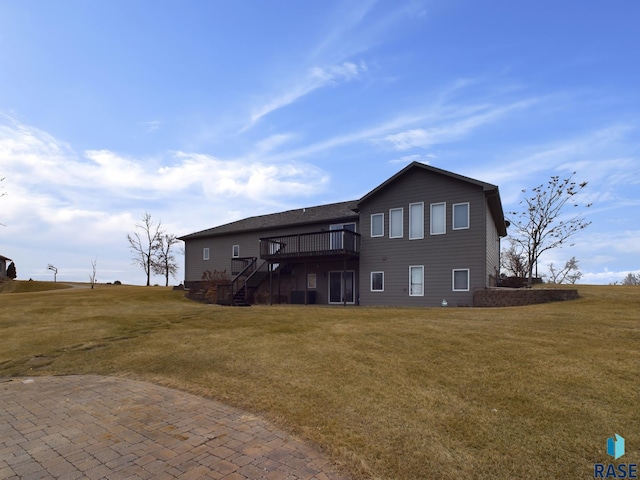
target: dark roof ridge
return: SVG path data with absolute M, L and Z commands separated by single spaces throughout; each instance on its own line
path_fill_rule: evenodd
M 179 237 L 180 240 L 209 236 L 251 231 L 273 228 L 285 227 L 327 221 L 334 219 L 357 217 L 358 215 L 355 210 L 358 200 L 345 201 L 299 208 L 244 218 L 215 227 Z
M 484 191 L 492 191 L 498 188 L 497 186 L 489 183 L 478 180 L 423 163 L 417 161 L 413 161 L 408 165 L 360 198 L 358 204 L 363 202 L 381 190 L 411 169 L 416 168 L 420 168 L 453 178 L 459 180 L 474 184 L 483 187 Z

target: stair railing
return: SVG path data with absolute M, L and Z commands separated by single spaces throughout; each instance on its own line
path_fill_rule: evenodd
M 247 280 L 255 270 L 255 266 L 257 262 L 257 257 L 247 257 L 247 263 L 245 267 L 232 279 L 231 284 L 231 301 L 233 302 L 236 293 L 240 291 L 245 286 L 244 295 L 246 300 L 247 293 L 246 282 Z M 238 287 L 241 282 L 245 282 L 242 286 Z

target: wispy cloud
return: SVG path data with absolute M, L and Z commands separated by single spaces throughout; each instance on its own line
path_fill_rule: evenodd
M 312 60 L 331 58 L 340 59 L 335 61 L 341 61 L 359 53 L 366 49 L 370 45 L 357 42 L 353 37 L 353 33 L 356 28 L 361 25 L 364 19 L 377 4 L 377 0 L 364 0 L 359 2 L 347 3 L 338 3 L 339 7 L 330 18 L 330 25 L 326 33 L 313 51 L 309 52 L 309 55 Z
M 91 221 L 94 226 L 104 222 L 107 209 L 116 209 L 109 216 L 118 215 L 117 206 L 125 199 L 141 200 L 166 199 L 177 196 L 190 195 L 194 190 L 212 200 L 221 200 L 226 204 L 235 198 L 238 205 L 256 201 L 260 205 L 277 204 L 289 198 L 313 195 L 323 190 L 329 179 L 328 175 L 318 167 L 298 161 L 280 162 L 272 164 L 252 159 L 259 156 L 251 153 L 242 158 L 222 159 L 206 154 L 187 152 L 168 152 L 161 158 L 143 158 L 129 157 L 107 150 L 88 150 L 82 155 L 76 154 L 69 146 L 43 131 L 15 122 L 11 125 L 0 125 L 0 170 L 11 179 L 11 201 L 3 206 L 3 219 L 18 226 L 23 218 L 36 216 L 38 220 L 49 224 Z M 287 140 L 287 136 L 273 136 L 259 143 L 257 151 L 269 151 Z M 74 199 L 82 199 L 82 205 Z
M 388 135 L 376 140 L 380 144 L 390 144 L 394 149 L 402 151 L 417 147 L 428 148 L 434 145 L 459 139 L 465 135 L 487 124 L 492 123 L 506 116 L 516 110 L 523 110 L 530 107 L 539 101 L 535 99 L 529 99 L 498 106 L 479 106 L 471 107 L 472 110 L 478 110 L 467 116 L 469 107 L 464 107 L 459 113 L 443 112 L 443 117 L 452 116 L 458 117 L 451 121 L 444 120 L 443 124 L 422 128 L 418 128 Z
M 161 126 L 162 122 L 158 120 L 152 120 L 154 121 L 150 121 L 142 122 L 142 125 L 145 129 L 147 133 L 151 133 L 158 130 Z
M 252 112 L 249 124 L 242 129 L 244 131 L 250 128 L 262 118 L 271 113 L 295 102 L 299 99 L 323 87 L 336 85 L 342 82 L 348 82 L 358 78 L 367 71 L 367 66 L 365 62 L 361 61 L 357 63 L 346 61 L 339 64 L 322 67 L 317 66 L 310 68 L 306 74 L 299 82 L 295 82 L 285 91 L 281 93 L 257 108 Z
M 436 158 L 436 155 L 430 154 L 420 155 L 422 154 L 415 154 L 411 155 L 408 155 L 393 159 L 388 162 L 390 164 L 398 164 L 405 165 L 415 161 L 415 162 L 419 162 L 427 164 L 431 164 L 430 163 L 432 159 Z
M 595 188 L 599 197 L 609 192 L 619 197 L 623 191 L 620 186 L 637 184 L 640 173 L 640 164 L 637 157 L 627 151 L 630 143 L 628 136 L 637 130 L 635 126 L 628 124 L 616 124 L 557 141 L 523 147 L 497 158 L 493 164 L 484 164 L 476 169 L 471 169 L 464 173 L 475 178 L 489 177 L 493 183 L 501 185 L 503 201 L 510 204 L 520 197 L 522 188 L 532 188 L 531 181 L 542 173 L 547 180 L 550 174 L 569 174 L 576 170 L 580 181 L 585 180 L 591 182 L 589 190 L 593 192 Z

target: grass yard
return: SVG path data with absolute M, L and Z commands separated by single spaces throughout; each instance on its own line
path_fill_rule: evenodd
M 503 309 L 440 308 L 432 309 L 297 306 L 234 308 L 195 304 L 171 289 L 152 287 L 100 286 L 94 290 L 78 288 L 44 293 L 0 294 L 0 377 L 85 373 L 129 376 L 207 396 L 263 415 L 281 427 L 318 445 L 354 479 L 438 479 L 593 478 L 593 463 L 607 463 L 606 439 L 616 433 L 626 438 L 626 455 L 616 462 L 640 463 L 640 287 L 580 286 L 581 299 L 569 302 Z

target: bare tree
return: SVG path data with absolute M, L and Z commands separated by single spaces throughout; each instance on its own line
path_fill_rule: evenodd
M 500 260 L 501 268 L 505 271 L 507 275 L 520 278 L 525 278 L 527 274 L 527 259 L 523 252 L 522 248 L 515 242 L 511 238 L 509 248 L 502 250 Z
M 640 274 L 636 274 L 630 273 L 622 280 L 622 285 L 640 285 Z
M 572 206 L 576 208 L 580 206 L 575 200 L 576 195 L 587 186 L 587 181 L 577 184 L 573 179 L 574 171 L 569 177 L 561 180 L 559 176 L 552 176 L 548 182 L 532 189 L 530 197 L 525 197 L 520 203 L 522 210 L 509 212 L 511 223 L 516 235 L 511 239 L 521 246 L 526 256 L 527 262 L 528 283 L 532 283 L 534 267 L 537 275 L 537 264 L 540 257 L 546 251 L 561 247 L 574 235 L 591 224 L 585 220 L 582 212 L 575 214 L 566 212 L 566 207 Z M 584 208 L 591 207 L 587 203 Z
M 90 278 L 91 289 L 93 289 L 96 282 L 97 261 L 97 260 L 98 259 L 91 260 L 92 272 L 89 278 Z
M 158 249 L 152 266 L 154 273 L 159 274 L 164 276 L 166 281 L 165 286 L 168 286 L 169 282 L 169 276 L 173 276 L 175 279 L 175 274 L 178 270 L 178 265 L 174 256 L 171 250 L 173 245 L 177 244 L 179 241 L 175 235 L 163 233 L 158 240 Z
M 142 222 L 135 225 L 137 230 L 131 234 L 126 234 L 130 245 L 130 249 L 134 255 L 133 258 L 133 263 L 143 268 L 147 278 L 146 285 L 149 286 L 151 274 L 158 250 L 160 247 L 160 239 L 163 233 L 161 229 L 161 221 L 155 224 L 151 217 L 151 213 L 145 212 L 142 218 Z
M 559 269 L 552 263 L 548 264 L 549 272 L 549 283 L 562 284 L 564 283 L 575 284 L 583 275 L 579 268 L 578 261 L 574 256 L 565 263 L 564 267 Z

